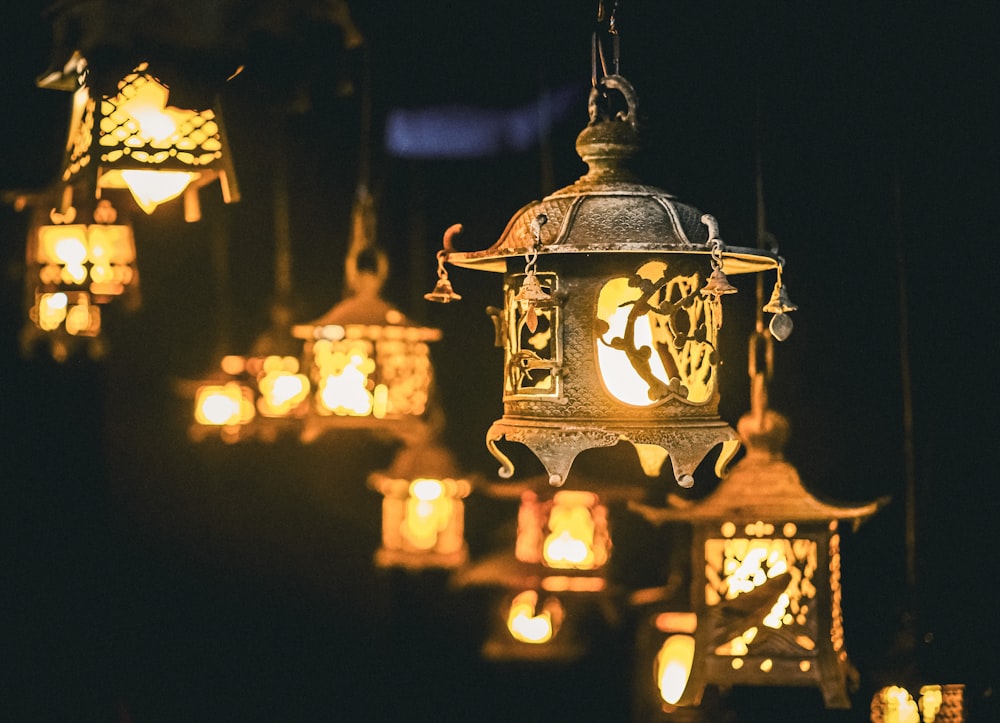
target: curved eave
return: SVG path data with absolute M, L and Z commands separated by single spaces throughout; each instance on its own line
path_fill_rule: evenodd
M 557 254 L 632 253 L 680 254 L 710 256 L 710 250 L 686 245 L 671 245 L 652 243 L 610 243 L 584 246 L 559 245 L 543 246 L 538 255 Z M 727 247 L 723 254 L 723 269 L 727 275 L 763 272 L 778 267 L 783 262 L 781 257 L 767 250 L 742 247 Z M 447 258 L 448 263 L 459 267 L 501 273 L 506 272 L 506 259 L 523 256 L 528 252 L 528 248 L 509 248 L 501 249 L 491 248 L 474 252 L 451 252 Z

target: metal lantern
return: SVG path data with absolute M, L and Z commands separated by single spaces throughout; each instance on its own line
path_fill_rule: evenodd
M 647 476 L 657 476 L 669 455 L 677 482 L 690 487 L 695 469 L 714 447 L 722 445 L 715 471 L 720 474 L 739 447 L 735 432 L 718 417 L 720 353 L 716 339 L 722 320 L 721 297 L 736 290 L 726 276 L 777 268 L 782 260 L 769 250 L 728 247 L 719 240 L 713 219 L 658 188 L 644 184 L 629 168 L 639 149 L 634 90 L 624 78 L 611 74 L 596 83 L 590 98 L 590 122 L 577 138 L 576 148 L 589 170 L 576 182 L 524 207 L 512 218 L 498 241 L 484 251 L 458 252 L 446 234 L 444 254 L 448 264 L 504 274 L 503 307 L 489 310 L 496 325 L 496 343 L 505 349 L 503 400 L 505 413 L 487 431 L 487 447 L 502 465 L 500 475 L 511 477 L 514 465 L 496 444 L 502 439 L 525 444 L 542 461 L 552 485 L 563 485 L 576 456 L 584 450 L 631 441 Z M 622 96 L 627 110 L 611 115 L 612 96 Z
M 786 419 L 770 409 L 744 415 L 738 427 L 748 453 L 725 476 L 714 491 L 698 502 L 679 503 L 664 509 L 632 505 L 654 522 L 686 522 L 692 526 L 690 614 L 683 629 L 668 624 L 660 628 L 664 643 L 679 633 L 695 644 L 683 690 L 673 692 L 669 704 L 698 705 L 705 686 L 811 686 L 819 688 L 827 708 L 850 708 L 849 683 L 856 675 L 845 650 L 841 600 L 840 521 L 849 520 L 859 524 L 886 503 L 885 499 L 859 506 L 838 506 L 818 500 L 803 487 L 796 469 L 782 458 L 782 447 L 789 431 Z
M 87 290 L 95 303 L 104 303 L 127 292 L 134 293 L 137 287 L 136 252 L 134 236 L 131 223 L 118 223 L 117 213 L 109 201 L 102 198 L 93 213 L 93 223 L 77 223 L 77 210 L 71 207 L 68 213 L 62 214 L 53 209 L 50 215 L 50 223 L 39 224 L 31 230 L 27 251 L 27 266 L 29 270 L 29 281 L 46 290 Z
M 113 90 L 102 92 L 101 83 L 92 78 L 86 59 L 75 53 L 64 74 L 38 81 L 41 86 L 66 87 L 68 77 L 75 77 L 76 85 L 61 181 L 75 186 L 82 181 L 100 197 L 104 189 L 128 189 L 140 208 L 150 215 L 160 204 L 184 195 L 186 220 L 193 221 L 200 219 L 199 188 L 216 180 L 220 182 L 223 198 L 227 203 L 239 200 L 231 154 L 227 146 L 221 119 L 214 108 L 181 108 L 171 104 L 169 86 L 157 76 L 148 62 L 140 62 L 117 82 Z
M 369 485 L 383 495 L 382 512 L 382 544 L 375 557 L 376 566 L 418 569 L 430 567 L 455 568 L 465 563 L 469 555 L 464 536 L 464 500 L 471 491 L 471 482 L 458 472 L 457 465 L 451 453 L 439 444 L 428 439 L 414 439 L 399 452 L 389 469 L 369 475 Z
M 405 314 L 382 298 L 381 291 L 389 273 L 388 256 L 375 244 L 374 231 L 375 223 L 374 202 L 365 184 L 360 184 L 352 213 L 351 237 L 345 261 L 346 296 L 318 319 L 292 326 L 291 335 L 304 341 L 303 372 L 308 375 L 313 389 L 312 401 L 302 434 L 303 441 L 311 441 L 330 427 L 365 427 L 387 431 L 394 429 L 397 435 L 411 434 L 423 427 L 430 408 L 433 378 L 429 343 L 441 339 L 441 330 L 415 324 Z

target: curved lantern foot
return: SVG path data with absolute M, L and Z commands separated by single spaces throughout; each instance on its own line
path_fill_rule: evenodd
M 574 460 L 580 452 L 597 447 L 610 447 L 618 443 L 619 435 L 602 429 L 565 426 L 539 426 L 536 422 L 529 425 L 518 424 L 507 420 L 498 420 L 492 424 L 487 433 L 487 446 L 493 456 L 503 465 L 498 473 L 505 479 L 513 475 L 513 462 L 497 448 L 496 441 L 502 438 L 526 445 L 536 456 L 545 468 L 552 486 L 559 487 L 565 483 Z
M 551 485 L 558 487 L 565 483 L 574 460 L 580 452 L 593 448 L 614 446 L 621 440 L 628 441 L 635 447 L 644 473 L 650 477 L 658 477 L 666 458 L 670 459 L 675 480 L 681 487 L 692 487 L 693 473 L 712 449 L 721 444 L 722 448 L 715 465 L 715 473 L 721 478 L 740 445 L 736 432 L 724 422 L 676 424 L 651 428 L 637 429 L 625 426 L 601 428 L 522 422 L 505 418 L 492 423 L 486 437 L 487 448 L 502 465 L 499 471 L 500 478 L 508 479 L 514 475 L 514 464 L 499 448 L 496 443 L 502 438 L 528 446 L 545 468 Z

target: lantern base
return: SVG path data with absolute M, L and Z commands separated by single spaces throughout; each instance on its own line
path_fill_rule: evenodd
M 659 476 L 663 464 L 669 455 L 676 481 L 682 486 L 689 487 L 693 484 L 693 472 L 713 448 L 721 444 L 723 448 L 715 465 L 715 474 L 721 477 L 741 445 L 734 430 L 721 420 L 666 423 L 651 427 L 639 427 L 627 424 L 607 424 L 597 427 L 568 423 L 549 423 L 505 417 L 491 424 L 486 436 L 487 449 L 502 465 L 497 474 L 506 479 L 513 477 L 514 464 L 495 444 L 502 438 L 528 446 L 545 468 L 552 486 L 562 486 L 566 480 L 573 462 L 579 453 L 588 449 L 613 446 L 622 440 L 629 441 L 636 448 L 644 473 L 651 477 Z

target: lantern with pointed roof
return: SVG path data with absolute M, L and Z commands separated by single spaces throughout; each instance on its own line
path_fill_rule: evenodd
M 662 509 L 633 504 L 633 508 L 655 523 L 682 522 L 692 526 L 690 610 L 651 616 L 657 631 L 647 631 L 645 646 L 648 657 L 655 659 L 647 682 L 648 696 L 670 705 L 697 706 L 706 686 L 812 686 L 819 689 L 827 708 L 850 708 L 850 684 L 857 675 L 846 653 L 841 605 L 841 522 L 859 524 L 877 511 L 888 499 L 845 507 L 818 499 L 805 488 L 796 469 L 782 457 L 788 430 L 788 420 L 773 410 L 759 409 L 745 415 L 737 425 L 747 453 L 705 498 L 693 503 L 669 496 L 670 506 Z M 682 639 L 686 651 L 684 676 L 667 659 Z M 665 678 L 668 672 L 683 683 L 670 688 Z
M 452 265 L 503 273 L 503 307 L 489 310 L 496 325 L 496 343 L 505 350 L 503 399 L 504 413 L 487 432 L 487 446 L 502 465 L 500 476 L 511 477 L 514 465 L 496 444 L 503 439 L 524 444 L 541 460 L 553 485 L 563 485 L 575 458 L 582 450 L 632 442 L 646 475 L 657 476 L 669 455 L 676 481 L 690 487 L 695 469 L 714 448 L 721 446 L 715 467 L 718 475 L 739 448 L 736 433 L 718 417 L 720 352 L 721 297 L 736 290 L 725 276 L 778 268 L 782 259 L 768 250 L 725 246 L 719 238 L 715 220 L 659 188 L 644 184 L 629 166 L 639 150 L 635 92 L 623 77 L 611 74 L 596 82 L 590 97 L 590 122 L 577 138 L 576 146 L 589 171 L 574 183 L 522 208 L 510 221 L 497 243 L 481 251 L 458 251 L 451 243 L 455 227 L 445 237 L 444 258 Z
M 312 386 L 311 404 L 302 433 L 303 441 L 312 441 L 329 428 L 365 428 L 384 431 L 397 436 L 412 434 L 425 424 L 432 390 L 433 375 L 429 343 L 440 340 L 441 330 L 419 325 L 382 297 L 381 291 L 389 272 L 387 254 L 374 243 L 374 202 L 364 183 L 359 185 L 352 215 L 351 238 L 345 262 L 346 296 L 319 318 L 292 326 L 292 335 L 304 341 L 302 372 L 308 375 Z

